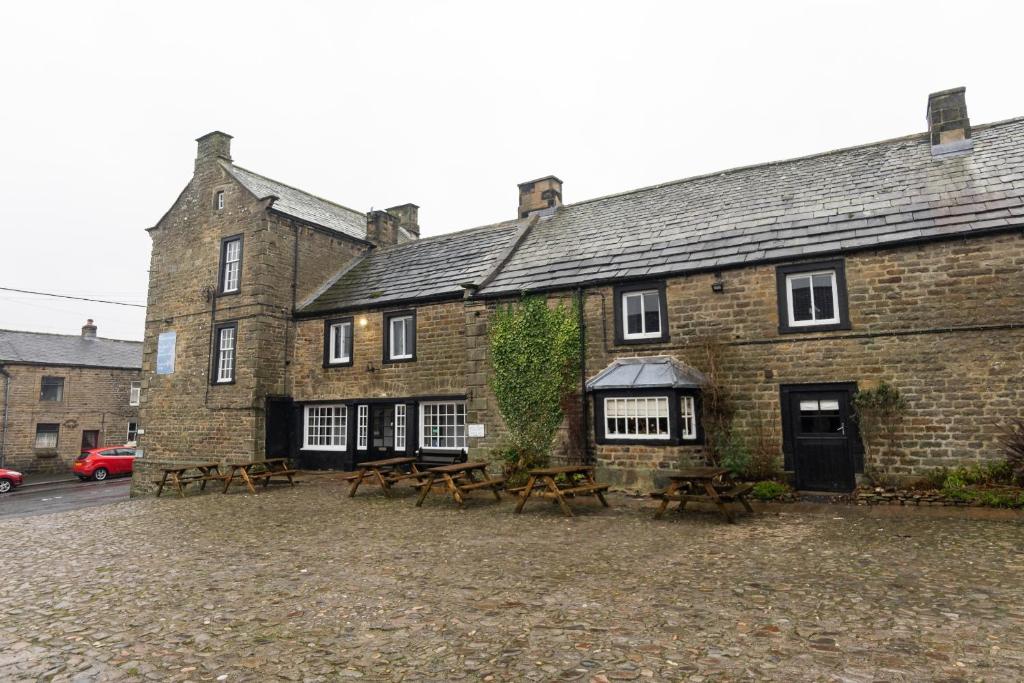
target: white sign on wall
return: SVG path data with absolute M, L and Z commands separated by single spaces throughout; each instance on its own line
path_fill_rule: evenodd
M 474 438 L 481 438 L 485 436 L 485 424 L 470 424 L 466 426 L 468 431 L 468 436 Z
M 158 339 L 158 343 L 156 365 L 156 371 L 158 375 L 164 375 L 173 374 L 175 367 L 175 354 L 176 332 L 172 331 L 159 333 Z

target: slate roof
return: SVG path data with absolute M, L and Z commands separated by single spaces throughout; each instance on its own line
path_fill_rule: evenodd
M 704 375 L 699 371 L 684 365 L 669 356 L 622 358 L 614 361 L 607 367 L 585 383 L 587 391 L 597 391 L 615 389 L 684 388 L 699 388 L 705 381 Z
M 734 169 L 564 206 L 552 216 L 540 220 L 489 284 L 480 290 L 481 295 L 505 295 L 526 290 L 556 289 L 600 281 L 652 277 L 761 262 L 823 255 L 957 234 L 968 234 L 1024 224 L 1024 118 L 973 127 L 974 152 L 933 158 L 927 133 L 786 161 Z
M 366 218 L 364 214 L 260 175 L 225 161 L 221 161 L 223 167 L 247 189 L 260 199 L 270 196 L 278 197 L 272 208 L 284 214 L 334 230 L 359 239 L 366 239 Z
M 462 296 L 463 289 L 460 285 L 480 278 L 494 265 L 503 251 L 511 242 L 521 223 L 514 220 L 506 222 L 417 240 L 370 252 L 344 269 L 307 303 L 300 307 L 301 313 L 315 313 L 347 308 L 367 307 L 397 302 Z
M 8 330 L 0 330 L 0 363 L 25 363 L 64 366 L 80 366 L 142 369 L 142 342 L 97 338 L 84 338 L 79 335 L 65 335 Z

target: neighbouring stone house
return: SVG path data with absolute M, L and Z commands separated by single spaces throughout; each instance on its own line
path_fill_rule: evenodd
M 865 467 L 864 450 L 850 409 L 853 392 L 887 380 L 901 391 L 909 404 L 895 453 L 870 464 L 892 475 L 918 476 L 935 467 L 998 457 L 998 425 L 1024 411 L 1024 118 L 971 127 L 962 88 L 929 96 L 926 133 L 801 158 L 734 169 L 571 204 L 562 203 L 562 181 L 552 176 L 521 184 L 514 219 L 419 240 L 418 207 L 408 204 L 364 215 L 242 169 L 230 160 L 230 136 L 217 132 L 200 138 L 195 175 L 172 208 L 151 231 L 153 248 L 143 367 L 142 440 L 150 461 L 218 457 L 243 460 L 290 454 L 304 467 L 348 469 L 356 462 L 395 453 L 417 453 L 426 458 L 485 457 L 504 442 L 504 428 L 488 383 L 488 321 L 496 307 L 532 292 L 560 301 L 579 296 L 586 354 L 578 395 L 570 404 L 558 455 L 596 462 L 605 478 L 627 486 L 648 487 L 658 471 L 703 460 L 702 393 L 712 349 L 716 382 L 734 398 L 737 430 L 776 443 L 796 484 L 805 489 L 849 490 Z
M 141 387 L 142 343 L 97 337 L 97 328 L 90 319 L 78 335 L 64 335 L 0 329 L 0 466 L 27 472 L 67 471 L 81 450 L 106 445 L 135 444 L 139 425 L 138 410 Z

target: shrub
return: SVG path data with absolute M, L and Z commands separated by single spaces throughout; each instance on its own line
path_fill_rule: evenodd
M 895 387 L 883 381 L 876 388 L 857 391 L 853 398 L 854 416 L 858 423 L 867 458 L 877 460 L 883 454 L 883 450 L 891 451 L 895 442 L 896 431 L 904 416 L 907 408 L 906 401 Z
M 753 486 L 752 494 L 756 499 L 767 501 L 780 499 L 791 491 L 789 487 L 776 481 L 767 480 L 758 482 Z
M 1003 434 L 1002 443 L 1005 453 L 1007 465 L 1012 479 L 1015 483 L 1024 484 L 1024 418 L 1016 418 L 1003 426 Z
M 719 453 L 719 460 L 721 467 L 728 469 L 733 476 L 745 478 L 751 462 L 751 453 L 745 441 L 736 430 L 731 430 L 720 440 Z

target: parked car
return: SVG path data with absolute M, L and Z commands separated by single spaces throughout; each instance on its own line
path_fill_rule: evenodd
M 108 476 L 132 474 L 136 449 L 124 446 L 106 446 L 82 451 L 73 464 L 73 473 L 80 479 L 84 481 L 91 478 L 97 481 L 106 480 Z
M 0 494 L 9 492 L 23 483 L 23 475 L 17 471 L 1 468 L 0 469 Z

